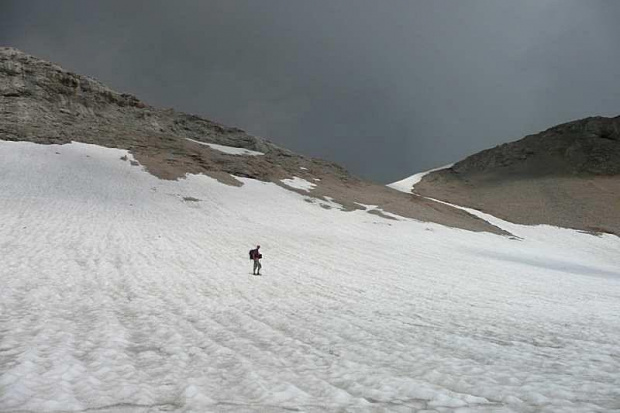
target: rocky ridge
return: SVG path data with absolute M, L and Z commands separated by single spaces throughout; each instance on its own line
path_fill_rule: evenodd
M 75 141 L 128 150 L 147 171 L 163 179 L 179 179 L 190 173 L 204 173 L 226 184 L 240 185 L 233 176 L 248 177 L 283 185 L 280 180 L 296 176 L 318 184 L 309 193 L 286 187 L 307 196 L 307 200 L 329 198 L 348 209 L 359 209 L 361 204 L 379 206 L 372 213 L 390 219 L 383 211 L 421 220 L 474 231 L 487 231 L 499 234 L 507 234 L 500 229 L 463 211 L 365 181 L 351 175 L 337 164 L 299 155 L 237 128 L 225 126 L 194 115 L 150 106 L 133 95 L 116 92 L 94 79 L 70 72 L 57 65 L 29 55 L 13 48 L 3 47 L 0 52 L 0 140 L 27 141 L 42 144 L 63 144 Z M 222 145 L 262 152 L 264 156 L 236 156 L 215 150 L 199 142 Z
M 620 235 L 620 118 L 591 117 L 556 126 L 537 134 L 527 136 L 522 139 L 474 154 L 448 168 L 427 174 L 414 188 L 417 194 L 481 210 L 512 222 L 527 224 L 547 224 L 597 233 L 604 232 Z

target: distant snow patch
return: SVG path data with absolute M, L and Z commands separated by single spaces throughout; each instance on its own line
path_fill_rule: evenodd
M 341 204 L 334 202 L 331 198 L 326 200 L 326 199 L 317 198 L 313 197 L 308 197 L 304 199 L 305 201 L 312 204 L 317 205 L 325 209 L 331 209 L 343 211 L 345 209 L 344 208 Z M 324 198 L 328 198 L 330 197 L 326 197 Z
M 374 214 L 397 220 L 404 220 L 405 218 L 399 215 L 395 214 L 385 211 L 377 205 L 364 204 L 362 203 L 356 202 L 354 203 L 360 206 L 360 207 L 364 208 L 365 212 L 374 213 Z
M 354 203 L 364 208 L 365 211 L 370 211 L 375 209 L 379 207 L 376 205 L 364 204 L 357 202 Z
M 295 176 L 291 179 L 282 179 L 281 182 L 290 187 L 297 189 L 303 190 L 308 192 L 313 189 L 316 185 L 316 184 L 310 182 L 302 178 L 300 178 Z
M 316 203 L 323 207 L 327 209 L 331 209 L 344 210 L 344 206 L 336 202 L 333 198 L 328 196 L 324 196 L 324 199 L 316 199 Z
M 418 173 L 404 179 L 387 185 L 389 187 L 405 193 L 412 193 L 414 186 L 421 181 L 422 178 L 429 173 L 452 167 L 454 163 L 430 170 L 424 172 Z
M 264 155 L 264 153 L 250 150 L 243 148 L 232 147 L 228 146 L 209 143 L 202 142 L 188 138 L 185 139 L 199 144 L 208 146 L 213 149 L 224 153 L 232 155 L 236 155 L 255 156 Z

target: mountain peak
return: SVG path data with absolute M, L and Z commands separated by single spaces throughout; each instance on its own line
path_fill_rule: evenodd
M 616 175 L 620 174 L 620 117 L 609 118 L 603 117 L 590 117 L 555 126 L 537 134 L 527 136 L 520 140 L 500 145 L 494 148 L 482 151 L 456 163 L 453 168 L 456 173 L 466 176 L 480 174 L 490 174 L 500 176 L 504 179 L 518 179 L 543 176 L 563 176 Z

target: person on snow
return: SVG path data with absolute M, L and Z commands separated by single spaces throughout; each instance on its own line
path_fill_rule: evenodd
M 256 249 L 251 250 L 250 253 L 250 259 L 253 260 L 253 275 L 260 275 L 260 270 L 262 267 L 260 260 L 262 258 L 262 254 L 259 253 L 260 245 L 257 245 Z

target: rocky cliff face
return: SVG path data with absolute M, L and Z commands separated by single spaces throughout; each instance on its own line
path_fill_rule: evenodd
M 594 232 L 606 232 L 620 234 L 620 117 L 611 118 L 593 117 L 560 125 L 534 135 L 475 154 L 455 164 L 450 168 L 428 174 L 415 188 L 416 192 L 423 195 L 482 210 L 510 221 L 527 224 L 548 224 Z
M 318 184 L 308 193 L 298 191 L 310 199 L 328 197 L 350 209 L 360 208 L 359 203 L 379 206 L 382 210 L 417 219 L 475 231 L 487 231 L 503 234 L 501 230 L 462 211 L 417 197 L 405 194 L 358 179 L 336 164 L 295 154 L 268 141 L 248 134 L 238 128 L 228 127 L 193 115 L 152 107 L 134 96 L 114 91 L 93 79 L 67 71 L 58 66 L 11 48 L 0 48 L 0 140 L 29 141 L 42 144 L 61 144 L 76 141 L 129 150 L 148 171 L 164 179 L 178 179 L 189 173 L 204 173 L 228 184 L 239 185 L 232 175 L 253 178 L 282 185 L 280 180 L 296 176 Z M 263 156 L 237 156 L 218 151 L 194 141 L 247 149 L 262 152 Z M 388 219 L 379 209 L 373 212 Z
M 266 180 L 281 175 L 287 175 L 287 169 L 297 167 L 308 160 L 258 137 L 252 136 L 237 128 L 227 127 L 196 116 L 169 110 L 161 110 L 148 105 L 131 95 L 114 91 L 93 79 L 69 72 L 56 65 L 28 55 L 12 48 L 0 48 L 0 108 L 3 118 L 0 124 L 0 140 L 26 140 L 38 143 L 67 143 L 71 140 L 131 150 L 137 158 L 141 159 L 151 172 L 165 178 L 175 178 L 202 167 L 214 172 L 223 171 L 233 174 Z M 194 143 L 188 143 L 185 138 L 263 152 L 268 156 L 236 162 L 237 158 L 213 156 L 195 159 Z M 346 175 L 345 171 L 337 165 L 313 160 L 337 175 Z

